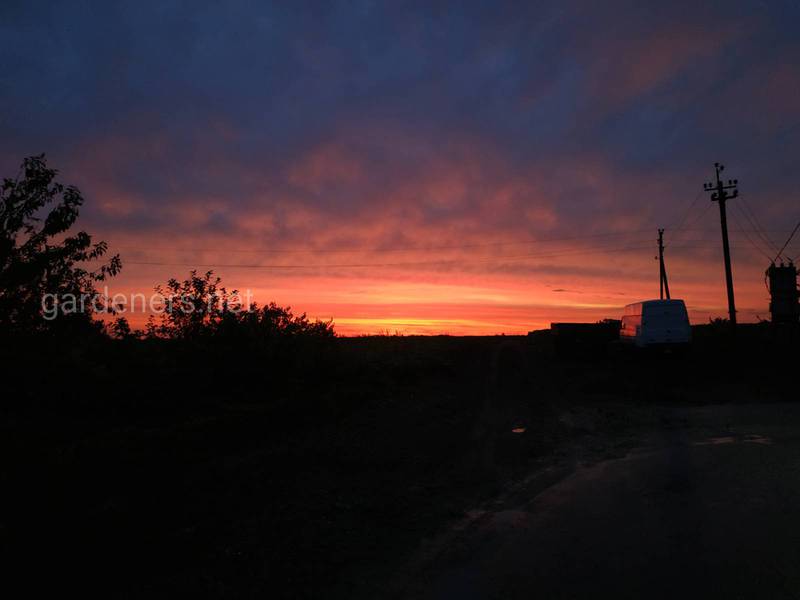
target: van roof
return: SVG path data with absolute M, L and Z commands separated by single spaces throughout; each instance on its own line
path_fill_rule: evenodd
M 660 300 L 662 299 L 655 299 L 651 300 L 647 300 L 633 303 L 626 306 L 633 306 L 640 305 L 644 306 L 667 305 L 681 305 L 685 306 L 684 300 L 680 299 Z
M 655 299 L 651 300 L 643 301 L 642 304 L 647 305 L 685 305 L 684 301 L 681 299 L 675 299 L 665 300 Z

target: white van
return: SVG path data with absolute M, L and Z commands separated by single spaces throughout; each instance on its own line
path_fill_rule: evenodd
M 661 347 L 682 347 L 688 345 L 691 340 L 691 329 L 684 300 L 650 300 L 626 305 L 622 319 L 620 333 L 620 341 L 640 348 Z

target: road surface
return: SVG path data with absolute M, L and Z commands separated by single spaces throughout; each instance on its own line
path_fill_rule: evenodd
M 646 443 L 624 457 L 581 466 L 551 485 L 525 488 L 474 513 L 465 526 L 450 533 L 445 542 L 410 577 L 400 597 L 412 599 L 651 598 L 800 598 L 800 406 L 787 404 L 749 406 L 724 406 L 671 410 L 672 425 L 647 437 Z

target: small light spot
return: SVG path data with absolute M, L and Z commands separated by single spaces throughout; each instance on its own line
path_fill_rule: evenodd
M 527 432 L 525 427 L 516 427 L 512 429 L 512 433 L 519 434 Z

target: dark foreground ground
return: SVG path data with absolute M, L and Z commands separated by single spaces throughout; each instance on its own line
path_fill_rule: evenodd
M 321 347 L 241 351 L 121 342 L 87 342 L 68 346 L 23 343 L 3 346 L 2 512 L 3 564 L 32 590 L 40 585 L 103 592 L 106 597 L 435 598 L 593 597 L 599 588 L 627 597 L 687 595 L 687 587 L 709 598 L 766 589 L 769 597 L 800 595 L 797 569 L 800 414 L 796 401 L 797 340 L 753 327 L 735 337 L 703 327 L 689 356 L 652 356 L 614 352 L 555 357 L 546 338 L 343 338 Z
M 591 598 L 797 598 L 800 591 L 800 441 L 800 404 L 761 404 L 660 409 L 666 424 L 639 441 L 639 446 L 620 458 L 600 458 L 570 467 L 562 461 L 560 473 L 548 479 L 548 469 L 536 472 L 510 492 L 484 505 L 443 535 L 404 580 L 402 598 L 454 599 Z

